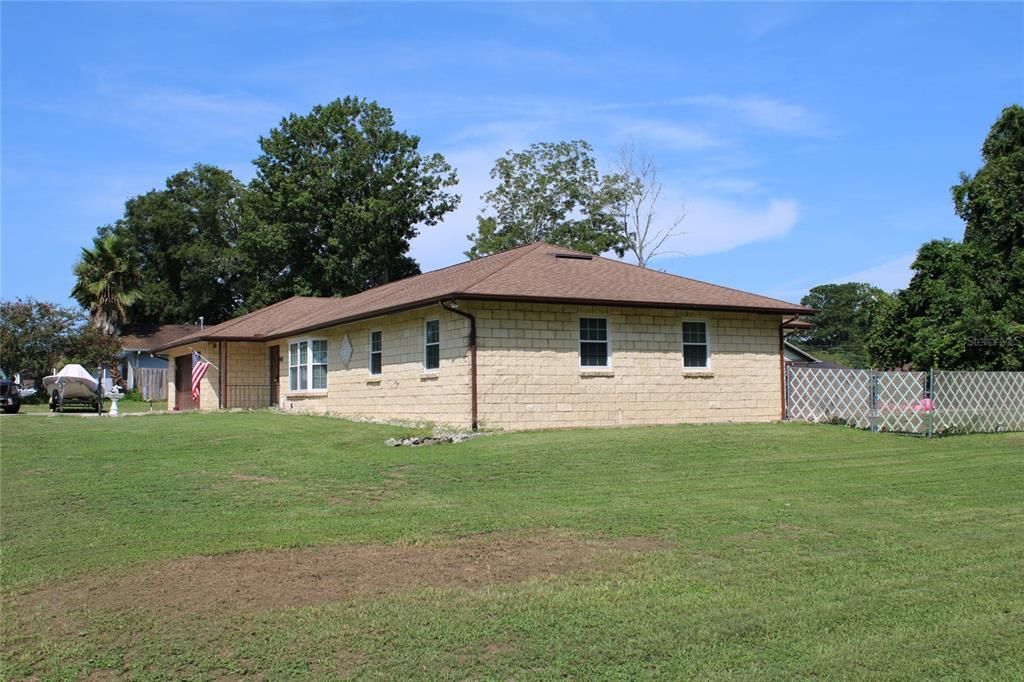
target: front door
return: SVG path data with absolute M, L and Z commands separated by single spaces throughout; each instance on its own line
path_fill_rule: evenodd
M 268 370 L 269 392 L 269 406 L 276 407 L 279 403 L 280 367 L 280 363 L 279 346 L 275 346 L 268 347 Z
M 196 409 L 191 393 L 191 355 L 185 355 L 175 358 L 175 409 L 181 411 Z

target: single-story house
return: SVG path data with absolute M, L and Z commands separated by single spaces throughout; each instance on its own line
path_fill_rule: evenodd
M 173 410 L 277 406 L 283 410 L 509 429 L 632 424 L 775 420 L 783 417 L 783 324 L 797 316 L 815 312 L 806 307 L 575 251 L 540 242 L 391 283 L 348 297 L 293 297 L 154 349 L 172 358 L 169 393 Z M 190 387 L 193 350 L 213 363 L 201 381 L 199 403 L 193 403 Z
M 168 361 L 166 356 L 158 354 L 155 349 L 162 347 L 176 340 L 193 334 L 199 328 L 190 324 L 183 325 L 167 324 L 162 325 L 152 324 L 148 325 L 135 325 L 124 330 L 120 337 L 122 350 L 118 358 L 118 368 L 128 391 L 135 387 L 136 369 L 157 369 L 168 370 Z

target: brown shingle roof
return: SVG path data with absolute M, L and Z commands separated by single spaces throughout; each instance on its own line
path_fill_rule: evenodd
M 124 351 L 150 351 L 156 348 L 164 346 L 178 339 L 192 334 L 199 330 L 197 326 L 189 324 L 183 325 L 168 324 L 162 325 L 140 325 L 129 328 L 119 337 Z
M 802 306 L 670 274 L 664 273 L 539 242 L 380 286 L 352 296 L 334 298 L 293 297 L 182 339 L 163 348 L 204 340 L 245 340 L 272 339 L 418 307 L 449 299 L 504 300 L 748 311 L 785 314 L 810 314 L 813 310 Z

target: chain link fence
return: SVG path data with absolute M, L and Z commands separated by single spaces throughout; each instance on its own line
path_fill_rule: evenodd
M 841 424 L 872 430 L 928 435 L 981 432 L 1024 431 L 1024 372 L 931 371 L 927 372 L 878 372 L 869 370 L 829 369 L 789 366 L 786 375 L 786 402 L 788 419 Z

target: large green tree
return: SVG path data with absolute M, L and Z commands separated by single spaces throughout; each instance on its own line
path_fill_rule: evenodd
M 98 367 L 109 367 L 114 361 L 121 348 L 117 338 L 97 330 L 79 310 L 29 298 L 25 300 L 3 301 L 0 305 L 0 366 L 10 374 L 20 373 L 35 380 L 38 387 L 41 378 L 70 362 L 81 364 L 92 372 Z
M 570 142 L 536 143 L 521 152 L 510 151 L 496 161 L 490 175 L 498 185 L 482 196 L 486 207 L 483 215 L 478 216 L 477 232 L 467 236 L 475 243 L 465 255 L 475 258 L 542 240 L 565 247 L 596 254 L 622 246 L 622 222 L 619 215 L 625 198 L 636 189 L 622 174 L 601 175 L 598 171 L 591 146 L 582 139 Z
M 125 323 L 127 310 L 138 298 L 138 272 L 134 253 L 126 240 L 117 233 L 95 237 L 92 248 L 83 248 L 80 258 L 74 267 L 76 282 L 71 293 L 81 306 L 90 312 L 92 324 L 101 332 L 108 335 L 118 335 Z
M 139 295 L 128 311 L 128 321 L 134 323 L 189 323 L 201 316 L 210 324 L 231 318 L 246 301 L 245 280 L 249 265 L 239 246 L 241 233 L 252 229 L 254 220 L 247 208 L 245 188 L 230 172 L 211 165 L 198 164 L 168 178 L 164 189 L 156 189 L 127 201 L 123 218 L 113 225 L 100 228 L 100 233 L 120 236 L 133 252 L 139 270 Z
M 975 269 L 977 255 L 971 247 L 949 240 L 935 240 L 922 245 L 912 266 L 915 273 L 909 286 L 898 294 L 894 304 L 878 317 L 876 327 L 870 334 L 868 349 L 878 365 L 884 368 L 902 367 L 909 364 L 918 369 L 934 368 L 947 369 L 995 369 L 1001 366 L 989 354 L 983 340 L 993 334 L 994 311 Z
M 814 287 L 801 300 L 801 304 L 819 310 L 813 319 L 814 327 L 800 335 L 797 339 L 800 345 L 812 352 L 852 367 L 867 367 L 870 362 L 865 344 L 871 328 L 872 319 L 880 305 L 884 305 L 890 295 L 878 288 L 866 283 L 827 284 Z
M 316 295 L 347 295 L 420 272 L 418 264 L 406 254 L 421 226 L 433 226 L 458 205 L 459 197 L 447 190 L 457 184 L 456 173 L 440 154 L 421 155 L 418 137 L 396 129 L 391 111 L 373 102 L 351 96 L 315 108 L 305 116 L 291 114 L 259 141 L 263 153 L 254 161 L 258 172 L 251 185 L 259 226 L 245 235 L 241 245 L 253 268 L 247 307 L 269 303 L 293 294 Z
M 910 363 L 916 368 L 996 370 L 1024 370 L 1024 109 L 1016 105 L 1005 108 L 982 146 L 983 165 L 974 176 L 961 174 L 960 182 L 952 188 L 955 211 L 966 222 L 963 241 L 940 240 L 923 244 L 913 265 L 914 277 L 872 329 L 869 349 L 877 365 L 898 366 Z

